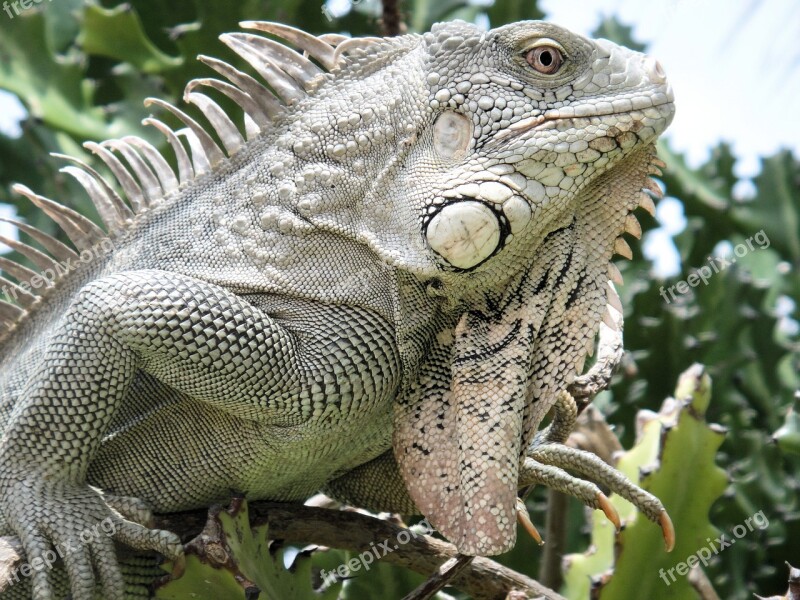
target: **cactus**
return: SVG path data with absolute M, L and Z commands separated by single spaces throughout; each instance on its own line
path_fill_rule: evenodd
M 625 523 L 624 530 L 616 537 L 612 526 L 603 517 L 593 513 L 591 548 L 587 553 L 568 555 L 565 559 L 566 566 L 564 595 L 572 600 L 583 600 L 590 597 L 605 600 L 651 599 L 693 600 L 698 597 L 685 575 L 686 562 L 716 537 L 717 531 L 709 520 L 709 508 L 727 487 L 727 476 L 715 463 L 715 455 L 724 438 L 724 430 L 703 420 L 711 399 L 711 382 L 702 365 L 694 365 L 681 375 L 674 397 L 665 400 L 659 412 L 641 411 L 637 417 L 637 443 L 619 459 L 617 467 L 629 477 L 660 498 L 673 519 L 676 529 L 676 546 L 672 555 L 665 552 L 659 531 L 630 504 L 616 495 L 610 498 Z
M 795 393 L 794 403 L 788 410 L 783 425 L 773 434 L 772 439 L 784 453 L 800 454 L 800 391 Z

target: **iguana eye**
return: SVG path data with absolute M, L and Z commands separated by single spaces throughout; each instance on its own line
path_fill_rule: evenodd
M 551 45 L 540 45 L 529 50 L 526 54 L 526 60 L 537 72 L 548 75 L 556 73 L 562 65 L 564 60 L 561 50 L 555 46 Z

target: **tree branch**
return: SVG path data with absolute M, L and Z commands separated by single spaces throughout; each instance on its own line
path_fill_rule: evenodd
M 561 570 L 561 566 L 566 540 L 566 520 L 568 508 L 568 496 L 554 490 L 548 490 L 545 536 L 546 543 L 543 547 L 543 555 L 540 563 L 539 578 L 542 584 L 552 588 L 559 588 L 563 581 Z
M 371 551 L 382 542 L 388 542 L 389 552 L 380 560 L 429 576 L 437 571 L 448 560 L 460 556 L 454 545 L 427 535 L 410 534 L 408 530 L 390 522 L 356 512 L 335 510 L 283 503 L 254 502 L 249 505 L 252 525 L 268 524 L 270 538 L 303 545 L 314 544 L 358 553 Z M 448 583 L 477 600 L 504 600 L 511 592 L 520 592 L 526 595 L 518 597 L 542 598 L 546 600 L 565 600 L 562 596 L 532 579 L 485 557 L 476 557 Z M 202 528 L 205 522 L 205 513 L 200 510 L 187 513 L 157 516 L 155 526 L 176 532 L 184 539 L 194 537 Z
M 453 579 L 467 567 L 474 558 L 474 557 L 466 555 L 460 555 L 446 561 L 425 583 L 406 596 L 403 600 L 429 600 L 445 587 L 451 583 Z

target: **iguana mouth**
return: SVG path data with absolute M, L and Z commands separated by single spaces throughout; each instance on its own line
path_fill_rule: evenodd
M 544 114 L 526 118 L 510 125 L 506 129 L 499 132 L 494 136 L 494 140 L 499 140 L 514 136 L 518 136 L 541 127 L 545 124 L 573 119 L 586 119 L 628 114 L 652 108 L 657 108 L 663 106 L 674 107 L 674 102 L 671 87 L 663 94 L 664 100 L 652 103 L 648 106 L 634 107 L 631 101 L 631 108 L 591 113 L 586 113 L 580 110 L 583 106 L 592 107 L 590 104 L 579 105 L 577 111 L 571 107 L 547 110 Z

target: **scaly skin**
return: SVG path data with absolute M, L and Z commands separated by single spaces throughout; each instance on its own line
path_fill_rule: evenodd
M 0 532 L 19 536 L 30 562 L 53 544 L 76 546 L 66 561 L 74 600 L 90 599 L 97 572 L 104 599 L 123 598 L 111 537 L 81 544 L 81 532 L 111 517 L 117 541 L 179 557 L 181 549 L 176 536 L 129 522 L 102 493 L 139 498 L 158 512 L 197 508 L 224 500 L 233 488 L 257 499 L 300 501 L 320 489 L 369 507 L 421 512 L 465 554 L 497 554 L 515 544 L 515 503 L 522 459 L 537 480 L 569 488 L 555 467 L 531 465 L 537 455 L 555 465 L 570 465 L 573 457 L 542 447 L 525 460 L 525 450 L 561 391 L 578 375 L 606 310 L 611 253 L 626 250 L 618 236 L 636 229 L 629 214 L 643 199 L 653 159 L 653 143 L 673 117 L 672 93 L 656 61 L 605 41 L 591 41 L 544 22 L 522 22 L 486 32 L 459 22 L 437 25 L 430 34 L 331 47 L 324 42 L 256 25 L 299 44 L 332 73 L 322 74 L 304 58 L 272 57 L 283 70 L 271 84 L 289 105 L 288 109 L 254 92 L 253 80 L 234 79 L 248 94 L 240 103 L 262 131 L 247 143 L 213 117 L 230 159 L 208 138 L 205 150 L 193 147 L 194 168 L 208 170 L 177 187 L 164 172 L 137 174 L 148 211 L 136 207 L 136 190 L 126 189 L 137 214 L 125 223 L 126 208 L 112 207 L 114 252 L 73 272 L 21 316 L 0 349 Z M 32 575 L 34 599 L 53 598 L 47 569 Z M 253 41 L 230 35 L 222 39 L 239 50 Z

